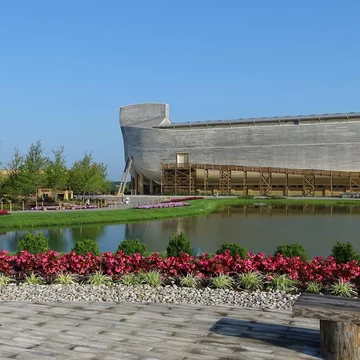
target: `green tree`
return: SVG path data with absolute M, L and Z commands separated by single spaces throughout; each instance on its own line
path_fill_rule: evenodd
M 21 168 L 22 186 L 23 195 L 35 194 L 38 188 L 45 186 L 45 172 L 44 172 L 48 159 L 44 154 L 44 150 L 41 144 L 40 140 L 36 141 L 36 142 L 31 144 L 29 149 L 24 159 L 24 162 Z
M 107 181 L 107 172 L 106 165 L 99 163 L 94 162 L 93 158 L 91 153 L 86 153 L 82 159 L 76 161 L 72 167 L 69 172 L 69 184 L 74 192 L 74 193 L 78 194 L 82 194 L 83 196 L 87 193 L 101 193 L 105 191 L 109 191 L 111 185 L 109 181 Z
M 24 166 L 24 156 L 20 154 L 19 149 L 15 148 L 13 157 L 11 161 L 7 164 L 7 168 L 8 176 L 4 179 L 2 189 L 3 193 L 9 195 L 14 198 L 24 194 L 23 182 L 24 180 L 23 168 Z
M 57 150 L 53 150 L 54 159 L 48 159 L 44 169 L 45 177 L 46 187 L 50 188 L 54 190 L 63 190 L 67 185 L 69 176 L 64 155 L 64 148 L 62 147 Z

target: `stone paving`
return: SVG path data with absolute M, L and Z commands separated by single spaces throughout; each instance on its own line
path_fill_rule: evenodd
M 176 360 L 212 360 L 319 359 L 319 321 L 310 319 L 292 318 L 291 313 L 287 311 L 207 306 L 158 304 L 148 303 L 72 302 L 45 302 L 41 303 L 19 302 L 0 302 L 0 359 L 37 360 L 49 359 L 64 360 L 81 360 L 85 359 L 102 360 L 117 360 L 122 359 L 153 360 L 157 359 Z

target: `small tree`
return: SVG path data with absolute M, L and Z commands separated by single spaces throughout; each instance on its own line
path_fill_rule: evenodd
M 331 255 L 334 257 L 335 262 L 339 264 L 341 263 L 345 263 L 349 262 L 353 260 L 358 260 L 356 261 L 360 262 L 360 256 L 354 251 L 352 243 L 348 242 L 347 243 L 343 243 L 339 241 L 336 241 L 336 244 L 333 246 Z
M 17 244 L 19 253 L 21 251 L 27 251 L 33 254 L 44 253 L 49 250 L 49 246 L 48 239 L 44 237 L 43 233 L 39 233 L 35 235 L 29 232 L 23 237 L 23 238 L 19 240 Z
M 281 254 L 286 258 L 300 257 L 301 260 L 306 261 L 307 259 L 307 255 L 304 246 L 298 243 L 294 243 L 296 244 L 282 244 L 278 245 L 276 251 L 275 249 L 274 255 Z
M 81 255 L 85 255 L 90 252 L 90 253 L 94 255 L 99 256 L 101 255 L 98 245 L 94 240 L 89 239 L 86 239 L 82 240 L 78 240 L 75 244 L 71 251 L 76 253 L 77 254 Z
M 247 257 L 247 250 L 236 243 L 230 243 L 224 242 L 216 253 L 219 254 L 225 253 L 226 249 L 234 258 L 235 255 L 239 255 L 241 257 L 239 258 L 246 259 Z
M 173 256 L 178 257 L 182 255 L 182 253 L 186 253 L 192 256 L 193 254 L 192 248 L 189 240 L 187 236 L 184 232 L 181 232 L 176 234 L 172 234 L 169 239 L 169 243 L 167 247 L 167 256 Z
M 66 165 L 66 161 L 64 157 L 64 148 L 62 147 L 58 150 L 53 150 L 54 159 L 49 159 L 46 164 L 45 168 L 45 172 L 46 186 L 54 190 L 62 190 L 66 187 L 68 180 L 68 171 Z
M 138 253 L 142 255 L 146 252 L 146 245 L 143 243 L 138 239 L 127 239 L 129 240 L 124 240 L 120 243 L 118 247 L 117 252 L 122 251 L 127 255 L 134 255 L 134 253 Z

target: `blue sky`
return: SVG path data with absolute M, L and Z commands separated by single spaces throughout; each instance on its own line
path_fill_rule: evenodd
M 119 106 L 143 102 L 162 102 L 170 104 L 170 117 L 174 122 L 249 117 L 360 111 L 359 95 L 360 77 L 360 28 L 358 24 L 360 1 L 310 0 L 295 1 L 259 0 L 232 0 L 220 1 L 206 0 L 80 1 L 0 1 L 0 161 L 6 164 L 12 157 L 16 146 L 25 154 L 31 142 L 40 139 L 48 152 L 63 145 L 69 166 L 87 151 L 92 151 L 95 160 L 108 164 L 109 178 L 120 179 L 124 164 L 122 139 L 118 121 Z

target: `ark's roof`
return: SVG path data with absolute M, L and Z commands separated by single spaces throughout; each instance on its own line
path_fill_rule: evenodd
M 297 125 L 303 122 L 310 123 L 318 123 L 335 122 L 355 120 L 360 120 L 360 112 L 350 112 L 348 113 L 320 114 L 305 115 L 272 117 L 250 118 L 243 118 L 228 120 L 199 121 L 191 122 L 180 122 L 160 125 L 156 128 L 166 129 L 167 128 L 176 128 L 199 127 L 228 126 L 235 125 L 244 125 L 242 126 L 250 125 L 285 124 L 293 124 Z

